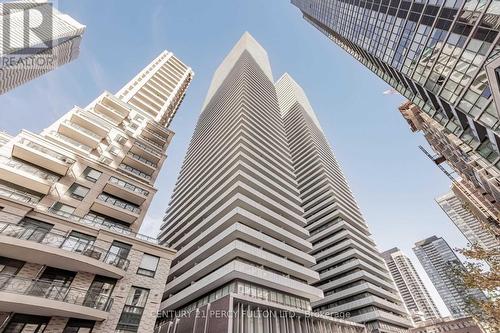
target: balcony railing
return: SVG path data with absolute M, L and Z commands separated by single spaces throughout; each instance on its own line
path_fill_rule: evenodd
M 148 138 L 141 134 L 140 137 L 143 140 L 156 147 L 157 148 L 162 150 L 163 149 L 163 145 L 161 145 Z
M 75 163 L 75 160 L 72 159 L 62 154 L 48 148 L 28 139 L 24 138 L 22 138 L 19 142 L 24 145 L 44 154 L 52 157 L 64 163 L 71 164 Z
M 126 154 L 134 159 L 139 161 L 154 168 L 158 167 L 156 166 L 158 165 L 144 158 L 139 155 L 135 154 L 131 152 L 129 152 Z
M 146 180 L 151 180 L 151 176 L 144 173 L 139 170 L 128 165 L 123 163 L 122 162 L 119 166 L 120 169 L 124 170 L 133 174 Z
M 153 244 L 160 244 L 157 238 L 152 237 L 132 231 L 132 229 L 125 227 L 109 221 L 103 219 L 91 218 L 87 216 L 83 217 L 57 210 L 50 207 L 46 210 L 50 213 L 60 216 L 64 217 L 72 221 L 90 226 L 99 229 L 103 227 L 113 232 L 119 233 L 126 236 L 134 237 L 141 240 L 146 241 Z
M 141 142 L 136 140 L 134 144 L 144 150 L 154 155 L 156 155 L 161 156 L 161 152 L 155 149 L 153 149 L 147 146 Z
M 2 184 L 0 184 L 0 195 L 4 197 L 29 204 L 33 205 L 37 204 L 40 200 L 41 198 L 26 192 L 14 189 L 9 187 Z
M 127 182 L 112 176 L 111 178 L 110 176 L 109 182 L 118 186 L 139 194 L 144 196 L 148 196 L 150 192 L 146 190 Z
M 52 131 L 51 130 L 50 135 L 60 140 L 87 152 L 91 152 L 92 150 L 93 149 L 88 146 L 83 144 L 56 131 Z
M 78 130 L 95 139 L 99 141 L 100 141 L 101 137 L 97 134 L 75 123 L 70 121 L 71 120 L 65 120 L 64 123 L 71 127 L 72 127 Z
M 113 300 L 110 296 L 92 291 L 68 286 L 57 282 L 32 279 L 6 274 L 0 274 L 0 291 L 21 295 L 25 295 L 38 297 L 86 307 L 108 312 L 110 310 Z
M 113 196 L 103 193 L 101 193 L 97 198 L 97 199 L 112 205 L 129 211 L 135 214 L 139 214 L 141 213 L 141 209 L 135 205 L 119 199 Z
M 0 156 L 0 164 L 5 165 L 11 168 L 26 172 L 31 174 L 39 178 L 53 182 L 59 181 L 60 177 L 37 168 L 17 160 L 8 158 L 4 156 Z
M 92 243 L 77 240 L 71 237 L 63 231 L 54 230 L 48 231 L 47 229 L 28 226 L 19 225 L 6 222 L 0 222 L 0 235 L 7 236 L 19 239 L 31 241 L 50 246 L 56 248 L 60 248 L 67 251 L 80 254 L 100 261 L 118 268 L 125 270 L 127 270 L 129 264 L 129 260 L 107 250 L 93 245 Z

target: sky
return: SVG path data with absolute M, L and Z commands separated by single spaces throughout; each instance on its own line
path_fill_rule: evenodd
M 22 128 L 38 133 L 76 105 L 84 107 L 105 90 L 115 93 L 163 50 L 171 51 L 196 72 L 184 101 L 170 128 L 176 133 L 168 151 L 168 157 L 155 185 L 159 189 L 140 232 L 155 236 L 159 228 L 213 73 L 225 56 L 245 31 L 249 31 L 268 52 L 275 80 L 287 71 L 305 90 L 364 215 L 380 250 L 399 247 L 411 258 L 419 272 L 424 272 L 411 250 L 415 242 L 433 235 L 443 236 L 453 248 L 466 246 L 466 241 L 433 199 L 449 191 L 450 180 L 418 149 L 418 145 L 426 145 L 422 135 L 412 133 L 396 108 L 405 100 L 397 94 L 383 95 L 389 86 L 302 19 L 299 11 L 286 0 L 215 0 L 211 1 L 161 0 L 132 1 L 128 0 L 59 0 L 56 7 L 87 26 L 78 59 L 16 89 L 0 96 L 0 129 L 16 135 Z M 448 313 L 425 274 L 421 274 L 443 314 Z

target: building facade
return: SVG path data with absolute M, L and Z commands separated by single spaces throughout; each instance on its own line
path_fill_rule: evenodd
M 484 300 L 485 296 L 482 292 L 476 289 L 467 289 L 459 279 L 454 270 L 465 269 L 459 259 L 445 240 L 436 236 L 432 236 L 424 240 L 415 243 L 414 252 L 421 263 L 430 279 L 440 295 L 451 314 L 455 318 L 466 316 L 474 311 L 471 307 L 470 300 Z
M 117 94 L 105 92 L 85 108 L 75 107 L 38 135 L 25 130 L 13 137 L 3 135 L 0 151 L 0 332 L 10 333 L 25 332 L 49 333 L 90 332 L 152 332 L 174 251 L 159 244 L 157 240 L 137 233 L 155 193 L 154 182 L 166 157 L 165 152 L 174 134 L 167 126 L 180 104 L 193 75 L 192 71 L 171 53 L 164 51 Z
M 393 332 L 404 331 L 411 323 L 393 282 L 377 249 L 352 193 L 304 91 L 289 75 L 285 74 L 276 84 L 281 111 L 301 199 L 309 235 L 308 240 L 314 248 L 308 253 L 315 257 L 316 265 L 312 268 L 319 273 L 320 280 L 312 285 L 321 289 L 326 297 L 313 303 L 313 311 L 326 314 L 349 313 L 349 320 L 365 324 L 370 332 Z
M 50 3 L 46 1 L 25 0 L 14 2 L 5 2 L 0 5 L 0 26 L 2 26 L 0 33 L 0 95 L 18 86 L 36 78 L 60 66 L 70 62 L 78 57 L 80 44 L 85 27 L 68 15 L 60 12 Z M 38 17 L 42 17 L 42 22 L 38 27 L 36 24 Z M 28 25 L 37 27 L 28 29 Z
M 487 179 L 494 178 L 490 194 L 498 199 L 498 171 L 500 167 L 499 140 L 500 109 L 497 105 L 500 93 L 498 83 L 500 11 L 497 1 L 449 1 L 433 0 L 429 1 L 385 0 L 380 1 L 366 0 L 292 0 L 293 4 L 301 10 L 305 19 L 365 66 L 393 87 L 449 132 L 461 140 L 462 149 L 467 153 L 473 151 L 488 161 L 483 167 Z M 487 175 L 494 168 L 494 174 Z
M 472 317 L 464 317 L 456 319 L 448 317 L 448 318 L 439 319 L 423 322 L 415 328 L 410 329 L 409 333 L 484 333 L 484 330 L 478 326 Z
M 418 324 L 424 321 L 439 319 L 441 316 L 437 308 L 428 291 L 414 267 L 410 259 L 398 248 L 394 248 L 381 253 L 401 295 L 405 305 L 409 312 L 414 323 Z
M 399 106 L 399 110 L 410 126 L 413 132 L 421 131 L 432 149 L 438 155 L 431 157 L 438 166 L 445 161 L 459 177 L 451 176 L 452 182 L 452 190 L 465 207 L 470 211 L 481 224 L 486 233 L 496 233 L 500 235 L 499 184 L 500 174 L 492 163 L 472 149 L 461 139 L 423 112 L 414 104 L 408 101 Z
M 500 243 L 492 233 L 481 224 L 481 223 L 462 202 L 452 190 L 450 192 L 436 199 L 436 201 L 439 205 L 469 242 L 471 244 L 477 245 L 489 251 L 497 249 L 500 245 Z
M 357 331 L 365 329 L 362 325 L 346 324 L 340 319 L 355 316 L 354 310 L 367 310 L 380 303 L 380 311 L 359 311 L 356 315 L 357 322 L 373 322 L 386 317 L 388 326 L 393 316 L 405 327 L 404 318 L 392 314 L 390 309 L 399 315 L 399 304 L 391 292 L 394 287 L 384 268 L 373 268 L 374 273 L 362 271 L 363 262 L 374 261 L 381 267 L 384 263 L 374 254 L 372 242 L 367 238 L 367 229 L 351 205 L 344 210 L 349 219 L 356 219 L 350 227 L 339 219 L 340 233 L 334 240 L 332 225 L 335 217 L 330 218 L 337 205 L 327 200 L 328 207 L 318 205 L 321 187 L 331 196 L 335 188 L 341 198 L 348 189 L 345 179 L 338 187 L 330 177 L 339 174 L 337 165 L 326 165 L 326 159 L 331 157 L 330 151 L 323 162 L 318 157 L 316 166 L 335 167 L 334 174 L 319 175 L 327 182 L 315 183 L 310 180 L 312 170 L 300 154 L 302 147 L 296 144 L 305 135 L 310 144 L 320 132 L 319 124 L 311 109 L 309 115 L 317 127 L 309 130 L 300 120 L 301 134 L 291 130 L 296 117 L 302 117 L 302 111 L 288 109 L 298 103 L 308 103 L 302 91 L 288 88 L 294 82 L 287 74 L 275 84 L 266 51 L 246 32 L 216 71 L 187 153 L 160 235 L 160 240 L 179 251 L 173 262 L 162 307 L 167 311 L 186 311 L 192 314 L 213 309 L 235 311 L 236 315 L 223 320 L 207 318 L 200 332 L 318 332 Z M 335 239 L 346 252 L 356 241 L 347 239 L 351 233 L 361 239 L 357 250 L 353 248 L 338 258 L 337 264 L 352 258 L 348 265 L 338 268 L 345 273 L 342 281 L 333 284 L 321 279 L 315 255 L 330 259 L 322 267 L 332 267 L 334 259 L 324 256 L 342 249 L 333 247 Z M 189 331 L 195 324 L 193 318 L 172 315 L 160 326 L 159 331 L 168 333 Z M 322 289 L 328 291 L 330 300 L 342 287 L 345 302 L 329 306 L 334 312 L 329 317 L 319 314 L 307 315 L 318 307 L 324 296 Z M 314 236 L 319 246 L 311 244 L 310 223 L 315 220 L 314 229 L 323 228 L 332 241 Z M 271 318 L 251 316 L 252 311 L 266 311 L 272 313 Z M 322 136 L 316 149 L 330 149 Z M 357 298 L 351 298 L 355 282 Z M 308 180 L 313 194 L 306 190 Z M 383 287 L 370 287 L 370 281 Z M 296 173 L 298 167 L 303 171 L 300 175 Z M 275 313 L 285 313 L 277 318 Z

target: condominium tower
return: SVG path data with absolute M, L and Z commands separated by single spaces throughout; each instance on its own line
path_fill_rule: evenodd
M 436 200 L 439 205 L 464 236 L 466 237 L 470 244 L 474 244 L 479 246 L 486 250 L 494 250 L 500 248 L 500 241 L 496 239 L 494 235 L 471 213 L 453 191 L 450 192 L 436 199 Z
M 453 317 L 457 318 L 465 316 L 474 312 L 470 305 L 470 300 L 484 300 L 485 296 L 482 292 L 476 289 L 467 289 L 457 276 L 456 270 L 465 269 L 456 255 L 444 239 L 433 236 L 415 243 L 414 252 L 421 263 L 430 279 Z
M 418 324 L 424 321 L 434 320 L 440 318 L 440 314 L 428 291 L 414 267 L 410 259 L 398 248 L 394 248 L 381 253 L 401 295 L 405 305 L 408 310 L 414 323 Z
M 494 0 L 480 1 L 458 1 L 356 0 L 292 0 L 293 4 L 301 10 L 305 19 L 360 62 L 420 108 L 425 113 L 463 141 L 464 147 L 476 152 L 488 161 L 487 165 L 499 170 L 500 118 L 500 94 L 499 90 L 500 52 L 499 36 L 500 19 L 498 2 Z M 488 191 L 500 202 L 499 178 L 490 177 L 496 189 Z
M 0 142 L 0 331 L 12 333 L 23 332 L 103 332 L 152 332 L 174 251 L 159 244 L 157 240 L 137 233 L 155 193 L 154 183 L 166 157 L 165 152 L 174 134 L 167 126 L 178 108 L 193 75 L 192 71 L 171 53 L 164 51 L 116 94 L 104 92 L 85 108 L 75 107 L 39 134 L 24 131 L 13 137 L 2 134 Z
M 194 311 L 235 310 L 235 315 L 228 318 L 212 318 L 196 319 L 196 326 L 201 328 L 200 332 L 316 332 L 359 331 L 365 329 L 362 325 L 347 324 L 332 317 L 343 318 L 353 315 L 361 323 L 407 327 L 392 283 L 368 236 L 366 227 L 354 210 L 355 203 L 343 201 L 349 191 L 344 179 L 337 185 L 340 173 L 331 153 L 314 114 L 301 88 L 286 74 L 275 85 L 266 51 L 246 32 L 224 60 L 215 73 L 184 162 L 160 235 L 161 241 L 179 250 L 173 262 L 162 306 L 165 310 L 186 310 L 192 315 L 167 318 L 158 331 L 171 333 L 189 330 L 194 324 Z M 327 300 L 344 301 L 329 306 L 331 317 L 320 314 L 308 315 L 311 310 L 316 310 L 324 296 L 322 289 L 330 294 Z M 330 260 L 320 266 L 332 268 L 332 274 L 321 272 L 314 256 Z M 312 226 L 317 231 L 321 228 L 326 231 L 313 237 L 317 245 L 312 245 L 308 229 Z M 344 211 L 352 225 L 342 220 L 342 214 L 334 212 L 345 203 L 350 205 Z M 268 311 L 272 316 L 252 315 L 252 311 Z M 337 274 L 337 281 L 327 282 L 325 278 Z M 321 150 L 326 150 L 324 158 L 316 155 Z M 332 258 L 333 253 L 338 253 L 338 258 Z M 341 280 L 339 269 L 345 275 Z
M 484 157 L 468 145 L 472 137 L 460 137 L 429 116 L 414 104 L 408 101 L 400 105 L 399 110 L 410 126 L 413 132 L 421 131 L 435 154 L 431 157 L 435 164 L 442 168 L 441 164 L 446 162 L 456 174 L 456 176 L 445 171 L 452 180 L 452 191 L 462 204 L 481 224 L 484 230 L 490 229 L 500 235 L 500 194 L 500 173 L 490 159 Z M 489 155 L 493 156 L 491 150 Z
M 80 44 L 85 27 L 68 15 L 60 12 L 48 1 L 23 0 L 17 1 L 0 3 L 0 95 L 18 86 L 36 78 L 60 66 L 70 62 L 78 57 Z

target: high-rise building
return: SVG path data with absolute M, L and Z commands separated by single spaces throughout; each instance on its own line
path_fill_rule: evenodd
M 487 163 L 479 167 L 485 174 L 481 176 L 492 183 L 484 187 L 494 186 L 490 193 L 500 200 L 498 175 L 500 171 L 499 137 L 500 109 L 493 99 L 500 97 L 498 80 L 500 47 L 499 41 L 500 17 L 497 1 L 434 1 L 380 0 L 292 0 L 293 4 L 301 10 L 305 19 L 345 50 L 353 57 L 393 87 L 417 106 L 427 115 L 441 125 L 446 131 L 461 140 L 462 150 L 467 154 L 472 151 L 483 157 Z M 491 174 L 487 169 L 496 169 Z
M 394 248 L 384 252 L 381 254 L 385 261 L 400 293 L 406 307 L 410 313 L 412 319 L 415 324 L 425 321 L 437 319 L 441 316 L 437 308 L 428 291 L 414 267 L 410 259 L 398 248 Z
M 331 317 L 346 318 L 379 327 L 383 333 L 386 327 L 408 328 L 397 293 L 377 252 L 335 161 L 317 120 L 303 92 L 287 74 L 275 84 L 266 51 L 246 32 L 215 72 L 212 82 L 187 153 L 160 235 L 161 241 L 179 251 L 173 262 L 162 306 L 165 310 L 189 312 L 188 316 L 170 317 L 158 330 L 163 333 L 183 332 L 194 326 L 194 311 L 231 310 L 236 312 L 235 317 L 195 319 L 197 327 L 206 327 L 202 332 L 335 332 L 342 330 L 357 332 L 364 329 L 363 325 L 346 324 Z M 311 317 L 307 313 L 328 302 L 331 316 L 315 314 Z M 252 311 L 270 311 L 271 316 L 252 316 Z M 325 303 L 321 301 L 324 295 L 321 289 L 329 293 Z M 316 263 L 315 257 L 325 261 Z M 323 156 L 316 155 L 327 149 Z M 285 314 L 276 316 L 277 311 Z
M 105 92 L 85 108 L 75 107 L 40 134 L 24 131 L 13 137 L 4 135 L 0 149 L 0 331 L 5 332 L 119 332 L 152 332 L 174 251 L 159 244 L 157 240 L 137 233 L 155 193 L 154 182 L 166 157 L 165 153 L 174 133 L 166 126 L 180 104 L 193 74 L 191 70 L 171 53 L 164 51 L 117 94 Z
M 349 319 L 367 325 L 369 331 L 386 332 L 400 331 L 411 325 L 394 284 L 377 249 L 352 193 L 303 89 L 286 73 L 276 84 L 287 141 L 290 148 L 293 165 L 309 234 L 308 240 L 314 247 L 309 253 L 315 257 L 317 264 L 312 268 L 320 274 L 320 280 L 313 284 L 324 292 L 325 297 L 313 303 L 313 311 L 324 313 L 350 313 Z
M 481 228 L 487 233 L 500 233 L 500 175 L 492 161 L 473 150 L 459 137 L 423 112 L 415 105 L 408 101 L 399 106 L 399 110 L 410 126 L 413 132 L 422 131 L 427 141 L 436 155 L 429 157 L 452 179 L 452 190 L 463 205 L 481 224 Z M 458 176 L 452 176 L 442 165 L 443 161 L 447 163 Z
M 450 192 L 436 199 L 436 201 L 450 219 L 471 244 L 476 244 L 487 250 L 492 250 L 496 249 L 500 246 L 500 242 L 495 237 L 471 212 L 454 193 L 452 190 Z
M 0 4 L 0 95 L 18 86 L 36 78 L 60 66 L 70 62 L 78 57 L 80 44 L 85 27 L 68 15 L 60 12 L 50 3 L 46 1 L 30 0 L 6 2 Z
M 424 240 L 415 243 L 414 252 L 421 263 L 430 279 L 440 295 L 452 316 L 458 318 L 472 313 L 471 300 L 481 300 L 485 299 L 485 295 L 479 290 L 466 288 L 460 280 L 455 270 L 465 269 L 459 259 L 445 240 L 436 236 L 432 236 Z

